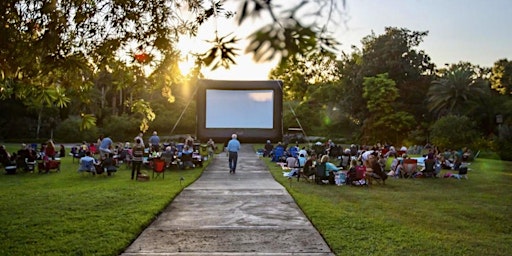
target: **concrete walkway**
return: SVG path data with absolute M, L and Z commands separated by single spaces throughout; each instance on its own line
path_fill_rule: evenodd
M 264 162 L 260 160 L 253 150 L 252 145 L 244 144 L 239 155 L 236 174 L 229 174 L 227 155 L 223 153 L 216 156 L 198 180 L 182 191 L 163 212 L 124 252 L 122 256 L 143 255 L 185 255 L 189 256 L 208 255 L 334 255 L 322 237 L 298 207 L 285 188 L 274 180 Z

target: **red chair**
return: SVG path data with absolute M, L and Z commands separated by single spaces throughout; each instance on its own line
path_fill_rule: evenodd
M 160 177 L 160 174 L 163 180 L 164 178 L 166 162 L 162 159 L 154 159 L 153 162 L 152 171 L 152 175 L 153 179 Z M 156 173 L 156 178 L 155 176 Z
M 402 165 L 402 169 L 400 173 L 400 176 L 403 178 L 413 178 L 415 174 L 417 171 L 418 164 L 417 163 L 417 159 L 404 159 Z

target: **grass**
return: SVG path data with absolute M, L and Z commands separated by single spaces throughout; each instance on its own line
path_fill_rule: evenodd
M 3 230 L 0 234 L 0 255 L 119 255 L 158 214 L 163 210 L 182 189 L 196 180 L 202 172 L 201 168 L 190 170 L 173 170 L 165 172 L 165 179 L 151 180 L 147 182 L 139 182 L 130 180 L 131 169 L 123 165 L 113 177 L 77 173 L 78 163 L 72 163 L 72 158 L 68 156 L 62 159 L 61 172 L 48 174 L 22 173 L 15 175 L 0 175 L 0 193 L 2 197 L 0 204 L 0 226 Z M 184 181 L 179 183 L 182 176 Z
M 512 210 L 512 162 L 484 159 L 480 158 L 472 164 L 468 180 L 444 179 L 388 179 L 385 186 L 375 185 L 369 188 L 323 185 L 289 180 L 282 176 L 281 168 L 265 158 L 272 174 L 286 188 L 337 255 L 512 255 L 512 226 L 509 221 Z M 14 175 L 0 175 L 0 228 L 0 255 L 119 255 L 138 235 L 173 199 L 182 189 L 196 180 L 203 171 L 199 168 L 185 171 L 175 170 L 167 172 L 164 180 L 152 180 L 148 182 L 130 181 L 130 170 L 123 167 L 113 177 L 82 175 L 76 172 L 78 164 L 66 156 L 62 161 L 61 172 L 47 174 L 25 173 Z M 12 145 L 8 148 L 11 153 L 18 146 Z M 180 184 L 181 176 L 185 181 Z
M 512 163 L 497 160 L 479 159 L 472 163 L 468 180 L 457 180 L 453 178 L 423 179 L 388 179 L 385 185 L 375 184 L 369 188 L 347 186 L 319 185 L 303 181 L 289 180 L 283 176 L 281 168 L 267 158 L 265 160 L 275 179 L 285 187 L 314 225 L 320 232 L 336 255 L 512 255 L 512 225 L 510 219 L 512 208 Z

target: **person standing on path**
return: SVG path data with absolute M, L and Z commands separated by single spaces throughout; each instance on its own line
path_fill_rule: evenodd
M 232 134 L 232 138 L 228 143 L 227 148 L 230 173 L 235 174 L 237 162 L 238 154 L 239 149 L 240 151 L 240 143 L 237 139 L 237 135 L 236 134 Z

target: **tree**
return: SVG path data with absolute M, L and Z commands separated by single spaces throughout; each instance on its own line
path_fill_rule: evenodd
M 501 94 L 508 95 L 512 95 L 512 61 L 508 61 L 507 59 L 501 59 L 496 61 L 493 66 L 491 70 L 491 74 L 490 78 L 491 88 L 497 91 Z
M 279 65 L 270 72 L 269 79 L 283 80 L 283 92 L 285 100 L 307 101 L 313 91 L 320 85 L 339 80 L 339 72 L 337 69 L 335 58 L 332 54 L 313 54 L 310 56 L 299 56 L 289 57 L 286 65 Z
M 487 84 L 483 78 L 478 76 L 474 69 L 479 67 L 472 67 L 466 63 L 459 63 L 458 65 L 453 65 L 441 75 L 439 79 L 434 80 L 427 94 L 428 100 L 428 109 L 437 117 L 449 114 L 459 115 L 466 114 L 471 105 L 474 105 L 482 97 L 488 94 Z
M 175 46 L 182 36 L 196 37 L 199 28 L 214 19 L 234 17 L 235 13 L 228 9 L 226 1 L 188 1 L 164 0 L 160 1 L 102 0 L 79 1 L 75 0 L 13 0 L 0 3 L 0 91 L 0 99 L 6 99 L 14 96 L 27 105 L 33 102 L 24 92 L 36 86 L 38 92 L 48 90 L 45 95 L 60 93 L 59 98 L 71 97 L 80 98 L 80 93 L 87 94 L 97 89 L 101 91 L 99 101 L 108 104 L 99 109 L 94 109 L 94 104 L 79 104 L 65 111 L 67 115 L 77 115 L 88 119 L 83 122 L 85 128 L 97 119 L 101 125 L 104 110 L 110 111 L 107 115 L 124 113 L 131 110 L 128 105 L 144 99 L 130 90 L 131 78 L 122 74 L 130 74 L 120 65 L 114 65 L 116 61 L 143 69 L 151 68 L 155 72 L 149 77 L 137 78 L 135 84 L 151 95 L 154 90 L 159 90 L 171 103 L 174 99 L 171 87 L 181 84 L 181 75 L 177 68 L 180 52 Z M 285 8 L 271 1 L 245 0 L 240 6 L 239 24 L 265 13 L 270 14 L 269 26 L 264 26 L 253 35 L 260 35 L 269 28 L 281 37 L 254 37 L 248 51 L 255 53 L 256 57 L 267 52 L 273 52 L 285 59 L 298 53 L 305 55 L 313 51 L 323 52 L 337 44 L 328 35 L 325 25 L 330 22 L 330 18 L 321 26 L 317 26 L 322 17 L 332 17 L 332 10 L 339 9 L 337 1 L 329 0 L 314 2 L 287 3 Z M 237 36 L 219 35 L 216 27 L 210 42 L 212 46 L 207 52 L 197 53 L 196 77 L 200 77 L 200 69 L 204 67 L 215 68 L 221 66 L 228 67 L 235 62 Z M 139 113 L 152 113 L 151 104 L 138 104 Z M 298 20 L 306 14 L 317 19 L 309 19 L 308 25 Z M 146 115 L 143 120 L 143 128 L 151 117 Z M 96 87 L 89 84 L 96 78 Z M 274 42 L 267 48 L 265 42 Z M 326 12 L 324 4 L 329 4 Z M 312 8 L 316 13 L 309 13 Z M 148 108 L 142 111 L 141 106 Z M 61 104 L 61 108 L 69 106 Z
M 361 124 L 369 114 L 366 110 L 367 101 L 362 97 L 364 77 L 373 77 L 379 74 L 388 73 L 388 77 L 396 83 L 400 100 L 394 103 L 397 109 L 407 109 L 418 122 L 422 121 L 426 109 L 424 96 L 427 91 L 434 72 L 435 67 L 430 58 L 424 51 L 416 49 L 428 32 L 411 31 L 403 28 L 386 27 L 383 35 L 372 34 L 362 39 L 362 49 L 353 48 L 354 52 L 350 55 L 343 54 L 340 66 L 342 80 L 339 84 L 343 93 L 343 99 L 339 101 L 341 105 L 340 109 L 347 110 L 351 120 Z
M 386 27 L 383 35 L 376 36 L 372 34 L 362 39 L 362 77 L 374 76 L 378 74 L 385 73 L 389 73 L 389 78 L 395 81 L 399 92 L 401 101 L 399 103 L 402 109 L 406 109 L 418 119 L 426 112 L 424 97 L 427 91 L 434 73 L 435 66 L 431 61 L 430 57 L 422 50 L 416 49 L 423 40 L 428 35 L 428 31 L 413 31 L 403 28 Z
M 388 74 L 384 73 L 373 77 L 365 77 L 363 84 L 363 97 L 367 102 L 367 108 L 370 114 L 364 121 L 362 137 L 365 138 L 365 143 L 369 143 L 377 141 L 385 141 L 394 143 L 397 146 L 415 124 L 414 118 L 410 113 L 396 109 L 396 100 L 399 96 L 398 90 L 394 81 L 388 78 Z

